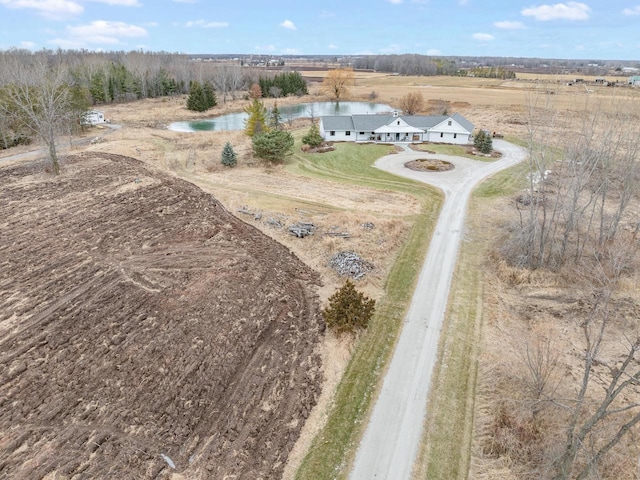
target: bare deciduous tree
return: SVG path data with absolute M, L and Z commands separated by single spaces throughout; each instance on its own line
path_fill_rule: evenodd
M 405 114 L 409 115 L 413 115 L 421 112 L 424 108 L 424 98 L 420 92 L 410 92 L 400 99 L 399 105 Z
M 4 56 L 4 69 L 6 75 L 2 91 L 3 96 L 0 106 L 5 112 L 42 140 L 47 150 L 54 174 L 58 175 L 60 171 L 56 144 L 60 135 L 68 132 L 72 124 L 78 121 L 79 113 L 87 106 L 73 89 L 73 84 L 61 53 L 49 57 L 42 53 L 28 55 L 14 56 Z
M 533 269 L 542 267 L 556 269 L 568 262 L 580 263 L 581 259 L 597 254 L 618 235 L 620 223 L 627 212 L 631 199 L 640 193 L 640 128 L 635 114 L 623 105 L 610 102 L 599 104 L 586 104 L 578 117 L 580 123 L 573 131 L 558 127 L 561 120 L 557 112 L 549 102 L 550 95 L 531 97 L 529 109 L 529 191 L 520 197 L 517 204 L 520 215 L 520 223 L 517 236 L 512 243 L 511 259 L 515 264 Z
M 617 249 L 610 256 L 613 260 L 607 265 L 598 264 L 596 268 L 590 267 L 588 275 L 594 283 L 590 296 L 593 300 L 589 313 L 585 317 L 581 325 L 584 340 L 582 377 L 575 398 L 557 399 L 553 401 L 568 413 L 565 429 L 565 439 L 559 455 L 553 461 L 551 466 L 552 478 L 558 480 L 573 478 L 585 480 L 593 471 L 597 471 L 603 458 L 622 438 L 632 427 L 640 422 L 640 368 L 638 364 L 640 348 L 640 337 L 636 332 L 632 338 L 623 338 L 620 342 L 625 344 L 624 353 L 619 356 L 617 361 L 608 359 L 604 354 L 605 345 L 611 342 L 611 330 L 615 317 L 615 294 L 629 258 L 629 250 Z M 609 375 L 600 395 L 593 391 L 595 368 L 600 365 L 604 366 Z M 601 435 L 593 439 L 595 429 L 602 421 L 614 426 L 613 432 L 608 438 Z M 591 395 L 586 394 L 591 389 Z M 585 447 L 591 445 L 590 450 Z
M 323 82 L 323 88 L 329 95 L 338 100 L 348 95 L 349 87 L 353 85 L 355 81 L 355 76 L 352 68 L 339 68 L 337 69 L 329 70 Z

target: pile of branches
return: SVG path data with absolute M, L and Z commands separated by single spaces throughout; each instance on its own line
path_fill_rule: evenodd
M 368 273 L 374 269 L 374 265 L 368 261 L 364 260 L 356 253 L 352 251 L 345 251 L 334 254 L 330 260 L 329 265 L 341 276 L 347 276 L 357 280 L 364 277 Z

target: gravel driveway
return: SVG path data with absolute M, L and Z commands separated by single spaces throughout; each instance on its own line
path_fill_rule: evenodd
M 526 150 L 502 140 L 494 140 L 494 148 L 504 154 L 500 160 L 490 163 L 437 154 L 433 155 L 408 150 L 381 158 L 374 164 L 377 168 L 438 187 L 445 193 L 445 199 L 407 315 L 387 373 L 357 454 L 350 478 L 354 480 L 409 480 L 420 445 L 433 367 L 436 361 L 440 333 L 449 295 L 452 277 L 463 232 L 468 200 L 473 189 L 484 179 L 525 159 Z M 405 163 L 419 158 L 436 158 L 454 163 L 455 169 L 444 172 L 420 172 L 404 168 Z

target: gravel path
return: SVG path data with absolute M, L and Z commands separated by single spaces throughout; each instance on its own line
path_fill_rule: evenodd
M 433 367 L 436 361 L 439 337 L 448 299 L 452 277 L 463 232 L 467 204 L 471 192 L 481 181 L 489 176 L 524 160 L 526 155 L 525 150 L 502 140 L 494 140 L 494 148 L 504 154 L 499 161 L 488 163 L 463 158 L 409 151 L 386 156 L 375 162 L 377 168 L 438 187 L 445 193 L 445 199 L 418 283 L 387 373 L 357 454 L 350 478 L 354 480 L 402 480 L 410 478 L 421 440 Z M 419 172 L 403 167 L 407 161 L 426 157 L 451 161 L 455 166 L 454 170 L 443 172 Z

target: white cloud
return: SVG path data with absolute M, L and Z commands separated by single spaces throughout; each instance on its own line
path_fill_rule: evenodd
M 133 6 L 137 7 L 142 6 L 138 1 L 139 0 L 87 0 L 89 1 L 99 3 L 103 3 L 108 5 L 117 6 L 126 6 L 133 7 Z
M 402 0 L 386 0 L 390 3 L 395 4 L 401 4 L 402 2 Z
M 622 11 L 623 15 L 630 16 L 635 16 L 640 15 L 640 4 L 636 6 L 631 8 L 626 8 Z
M 51 42 L 62 47 L 69 44 L 84 46 L 90 44 L 98 44 L 115 45 L 120 44 L 122 39 L 143 37 L 147 36 L 147 32 L 143 27 L 127 24 L 123 22 L 117 22 L 98 20 L 85 25 L 73 26 L 66 27 L 70 38 L 64 39 L 56 39 Z
M 571 1 L 573 2 L 561 3 L 553 5 L 542 5 L 535 7 L 526 8 L 521 11 L 522 16 L 530 16 L 540 21 L 563 20 L 588 20 L 591 9 L 589 6 L 583 3 Z
M 198 27 L 203 28 L 225 28 L 229 26 L 228 22 L 206 21 L 201 19 L 199 20 L 185 22 L 184 26 L 188 28 Z
M 36 11 L 41 15 L 50 18 L 59 19 L 81 14 L 84 10 L 83 6 L 76 2 L 71 0 L 0 0 L 0 4 L 12 9 L 31 9 Z
M 471 36 L 476 40 L 481 41 L 490 41 L 494 40 L 494 36 L 490 34 L 484 33 L 476 33 Z
M 300 53 L 301 52 L 297 49 L 293 48 L 284 48 L 281 53 L 284 55 L 299 55 Z
M 523 29 L 524 27 L 523 23 L 518 21 L 498 21 L 493 23 L 493 25 L 498 28 L 506 30 L 514 30 Z
M 23 41 L 21 42 L 20 43 L 20 47 L 26 49 L 32 50 L 35 49 L 36 45 L 35 42 L 29 41 Z
M 332 50 L 335 50 L 339 48 L 335 45 L 333 44 L 329 44 L 331 45 L 328 45 L 328 48 Z
M 284 20 L 280 25 L 281 27 L 292 30 L 296 30 L 296 26 L 295 25 L 292 21 L 288 20 Z
M 425 53 L 430 56 L 437 56 L 441 55 L 441 51 L 437 49 L 430 49 Z

